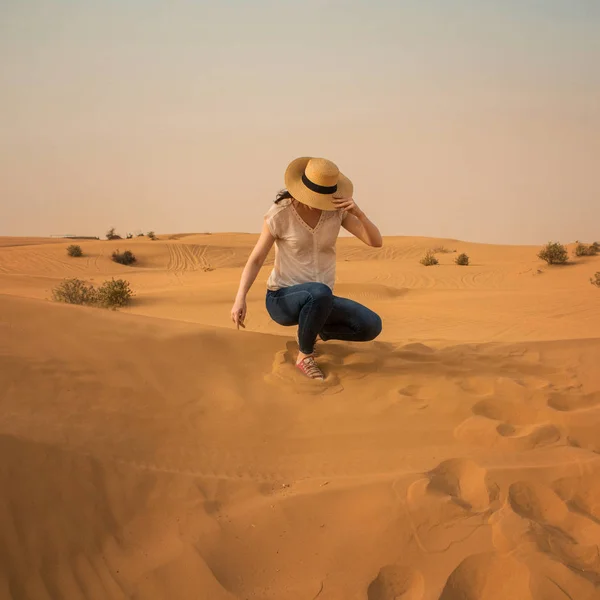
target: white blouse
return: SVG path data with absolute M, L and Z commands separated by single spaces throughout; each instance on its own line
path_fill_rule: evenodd
M 275 240 L 275 263 L 267 283 L 267 289 L 273 290 L 309 282 L 318 282 L 323 283 L 333 290 L 335 282 L 336 264 L 336 243 L 342 223 L 347 213 L 340 211 L 322 211 L 318 222 L 313 230 L 296 211 L 291 199 L 284 199 L 278 203 L 274 203 L 265 216 L 266 223 Z

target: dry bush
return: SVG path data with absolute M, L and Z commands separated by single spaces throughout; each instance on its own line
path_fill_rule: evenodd
M 107 308 L 117 308 L 127 305 L 133 295 L 130 285 L 126 280 L 113 278 L 109 281 L 105 281 L 98 289 L 96 295 L 96 301 L 97 305 Z
M 147 233 L 147 237 L 153 241 L 155 241 L 157 239 L 154 231 L 151 231 Z
M 120 264 L 126 265 L 130 265 L 136 262 L 136 258 L 132 252 L 128 250 L 121 253 L 118 249 L 113 252 L 112 256 L 112 260 Z
M 457 250 L 451 250 L 443 246 L 437 246 L 432 249 L 431 252 L 435 254 L 440 253 L 444 253 L 442 254 L 455 252 Z
M 128 282 L 122 279 L 106 281 L 97 289 L 91 284 L 77 278 L 65 279 L 52 290 L 52 296 L 54 301 L 71 304 L 95 306 L 115 309 L 127 305 L 134 294 Z
M 462 253 L 456 257 L 455 262 L 457 265 L 464 266 L 468 266 L 469 264 L 469 258 L 467 254 L 463 253 Z
M 590 245 L 583 244 L 578 242 L 574 254 L 579 257 L 584 256 L 593 256 L 597 255 L 599 251 L 599 247 L 594 244 Z
M 596 272 L 593 278 L 590 278 L 590 282 L 594 285 L 598 287 L 600 287 L 600 272 Z
M 67 248 L 67 254 L 72 257 L 79 257 L 83 256 L 82 248 L 78 245 L 69 245 Z
M 549 242 L 538 254 L 539 258 L 545 261 L 550 265 L 557 264 L 566 264 L 568 260 L 568 253 L 566 248 L 558 242 Z
M 429 266 L 438 265 L 439 263 L 438 259 L 437 259 L 434 254 L 430 249 L 420 261 L 421 264 L 425 266 Z
M 109 240 L 113 240 L 122 239 L 121 236 L 116 233 L 116 231 L 115 227 L 111 227 L 106 233 L 106 239 Z
M 55 301 L 60 302 L 79 305 L 92 304 L 96 303 L 96 291 L 93 285 L 89 284 L 82 280 L 77 278 L 66 279 L 56 286 L 52 291 L 52 296 Z

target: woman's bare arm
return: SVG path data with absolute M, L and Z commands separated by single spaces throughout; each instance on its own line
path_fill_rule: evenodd
M 231 313 L 232 319 L 238 328 L 243 327 L 247 309 L 246 306 L 246 296 L 257 277 L 272 247 L 275 240 L 268 227 L 265 221 L 259 239 L 249 257 L 243 271 L 235 301 Z
M 340 199 L 333 198 L 333 202 L 339 209 L 348 212 L 341 224 L 346 230 L 369 246 L 376 247 L 381 247 L 384 243 L 379 229 L 370 221 L 366 215 L 356 204 L 352 198 Z

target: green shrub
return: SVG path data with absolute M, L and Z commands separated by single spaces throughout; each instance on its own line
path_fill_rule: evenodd
M 127 305 L 133 295 L 129 282 L 122 279 L 115 280 L 114 278 L 109 281 L 104 282 L 97 291 L 97 298 L 96 302 L 100 306 L 108 308 L 117 308 Z
M 126 265 L 130 265 L 136 262 L 136 258 L 132 252 L 128 250 L 121 253 L 118 249 L 113 252 L 112 256 L 112 260 L 120 264 Z
M 438 259 L 437 259 L 434 254 L 430 249 L 420 261 L 421 265 L 427 266 L 438 265 L 439 263 Z
M 590 282 L 594 285 L 598 287 L 600 287 L 600 272 L 596 272 L 593 278 L 590 278 Z
M 469 258 L 467 254 L 463 253 L 456 257 L 455 262 L 457 265 L 464 266 L 468 266 L 469 264 Z
M 81 305 L 88 304 L 94 304 L 96 301 L 96 291 L 93 285 L 89 284 L 82 280 L 77 278 L 66 279 L 58 285 L 52 291 L 53 299 L 58 302 Z
M 72 257 L 81 257 L 83 254 L 81 247 L 78 245 L 69 245 L 67 248 L 67 254 Z
M 598 252 L 600 248 L 594 244 L 590 245 L 589 246 L 581 243 L 577 243 L 575 250 L 575 255 L 579 257 L 584 256 L 595 256 Z
M 154 231 L 151 231 L 147 233 L 147 237 L 153 241 L 157 239 Z
M 566 248 L 558 242 L 549 242 L 538 254 L 539 258 L 545 261 L 550 265 L 557 264 L 565 264 L 568 260 L 568 253 Z

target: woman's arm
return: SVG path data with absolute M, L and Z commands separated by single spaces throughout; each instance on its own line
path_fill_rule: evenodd
M 348 212 L 341 225 L 349 232 L 369 246 L 376 247 L 382 247 L 383 243 L 381 234 L 376 226 L 372 223 L 361 209 L 356 204 L 352 198 L 336 199 L 334 197 L 333 202 L 339 209 Z
M 246 297 L 257 276 L 265 261 L 268 254 L 272 247 L 275 240 L 268 227 L 265 221 L 258 241 L 248 259 L 243 271 L 235 301 L 231 311 L 232 321 L 236 324 L 237 328 L 241 327 L 245 327 L 244 322 L 247 310 L 246 301 Z

